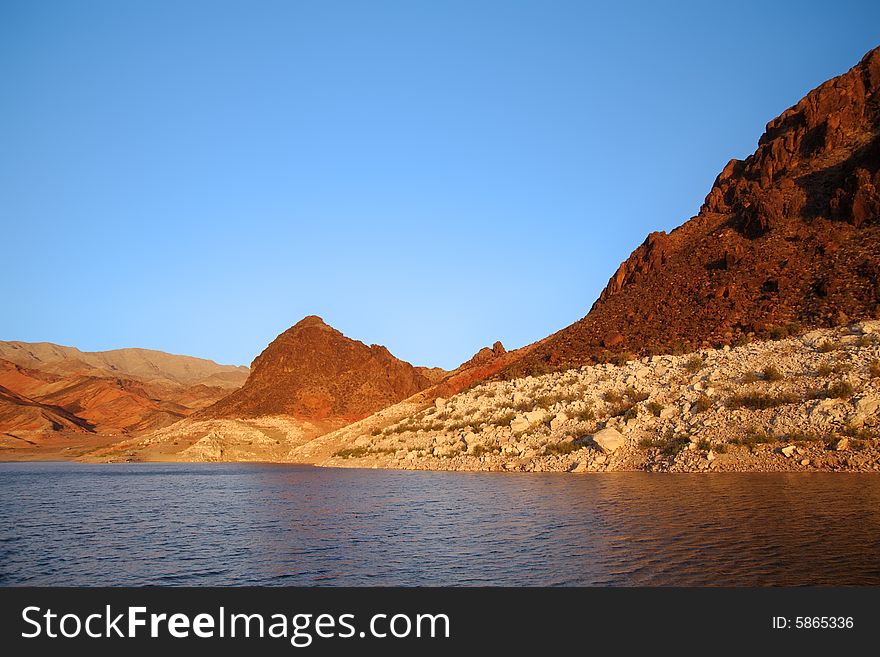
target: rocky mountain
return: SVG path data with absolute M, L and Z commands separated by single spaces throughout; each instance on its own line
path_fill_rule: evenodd
M 304 420 L 322 420 L 331 419 L 357 420 L 425 389 L 446 373 L 441 370 L 415 367 L 396 358 L 383 346 L 366 344 L 348 338 L 316 316 L 308 316 L 281 334 L 253 361 L 247 382 L 238 390 L 198 414 L 198 418 L 248 418 L 275 415 L 285 415 Z
M 247 368 L 219 365 L 211 361 L 141 349 L 126 349 L 103 352 L 83 352 L 74 348 L 45 343 L 0 342 L 0 433 L 13 440 L 28 440 L 54 432 L 102 434 L 136 433 L 168 426 L 217 401 L 243 382 L 247 375 Z
M 755 152 L 743 161 L 731 160 L 717 178 L 698 215 L 670 233 L 653 232 L 616 271 L 587 316 L 543 341 L 508 369 L 525 373 L 602 361 L 628 354 L 681 353 L 699 348 L 741 342 L 754 337 L 778 337 L 807 328 L 840 325 L 851 319 L 876 316 L 880 310 L 880 48 L 870 51 L 852 70 L 819 86 L 768 124 Z

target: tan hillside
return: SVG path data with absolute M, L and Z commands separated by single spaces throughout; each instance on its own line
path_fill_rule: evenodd
M 28 368 L 64 374 L 75 373 L 126 377 L 148 382 L 163 382 L 184 385 L 205 385 L 234 389 L 243 384 L 248 374 L 248 368 L 243 366 L 221 365 L 209 360 L 137 348 L 130 348 L 96 352 L 83 352 L 76 348 L 47 343 L 30 343 L 14 341 L 0 341 L 0 358 Z
M 127 349 L 104 352 L 83 352 L 78 349 L 45 343 L 0 342 L 0 384 L 5 392 L 0 401 L 0 432 L 7 437 L 2 447 L 20 448 L 26 445 L 56 444 L 66 436 L 72 444 L 84 440 L 84 434 L 106 436 L 154 430 L 174 423 L 212 404 L 242 383 L 247 375 L 247 368 L 220 365 L 206 360 L 141 349 Z

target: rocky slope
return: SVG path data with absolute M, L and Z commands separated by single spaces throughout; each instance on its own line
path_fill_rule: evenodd
M 843 328 L 815 330 L 801 336 L 679 355 L 646 356 L 620 365 L 602 364 L 507 381 L 488 382 L 448 398 L 414 404 L 412 399 L 293 450 L 289 459 L 339 466 L 421 469 L 592 472 L 620 470 L 681 471 L 770 470 L 880 470 L 880 333 L 880 322 L 870 321 Z
M 428 387 L 445 372 L 415 367 L 396 358 L 383 346 L 365 344 L 347 337 L 315 316 L 308 316 L 279 336 L 252 362 L 250 375 L 244 386 L 199 414 L 200 419 L 239 418 L 285 415 L 304 420 L 357 420 L 408 397 Z
M 743 161 L 731 160 L 718 177 L 699 214 L 669 234 L 653 232 L 618 269 L 586 317 L 550 337 L 511 367 L 514 375 L 611 360 L 629 354 L 682 353 L 703 347 L 734 343 L 747 337 L 778 337 L 801 327 L 837 326 L 853 319 L 877 315 L 880 305 L 880 49 L 874 49 L 852 70 L 820 86 L 768 124 L 755 153 Z

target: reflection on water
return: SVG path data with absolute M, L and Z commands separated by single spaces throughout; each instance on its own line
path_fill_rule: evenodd
M 53 585 L 666 585 L 800 585 L 880 584 L 880 476 L 868 474 L 727 474 L 687 475 L 620 473 L 595 475 L 416 472 L 323 469 L 277 465 L 201 464 L 90 465 L 62 463 L 0 464 L 0 584 Z

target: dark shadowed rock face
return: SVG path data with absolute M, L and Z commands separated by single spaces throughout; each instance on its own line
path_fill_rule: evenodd
M 652 233 L 617 270 L 587 316 L 544 341 L 521 361 L 527 370 L 595 362 L 619 353 L 660 353 L 732 342 L 742 334 L 766 335 L 794 328 L 835 325 L 857 317 L 875 316 L 880 308 L 880 49 L 875 49 L 850 71 L 823 84 L 768 125 L 755 153 L 744 161 L 732 160 L 717 178 L 698 215 L 670 233 Z
M 413 366 L 396 358 L 383 346 L 366 344 L 348 338 L 316 316 L 308 316 L 277 337 L 252 363 L 250 376 L 243 387 L 202 412 L 199 417 L 214 418 L 231 418 L 283 414 L 311 420 L 336 419 L 356 420 L 404 399 L 428 387 L 436 377 L 436 372 Z

